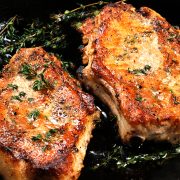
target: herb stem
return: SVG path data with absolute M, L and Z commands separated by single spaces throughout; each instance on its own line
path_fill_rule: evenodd
M 107 4 L 109 2 L 100 1 L 98 2 L 97 2 L 85 5 L 82 6 L 81 4 L 81 6 L 70 11 L 68 12 L 71 13 L 78 11 L 82 9 L 86 9 L 85 8 L 97 5 Z
M 0 31 L 0 35 L 2 35 L 9 26 L 10 25 L 13 23 L 14 23 L 15 19 L 16 19 L 17 15 L 16 15 L 10 19 L 7 23 L 5 27 Z
M 82 4 L 78 7 L 74 9 L 70 10 L 66 10 L 64 13 L 56 14 L 52 15 L 51 18 L 51 19 L 55 19 L 56 22 L 57 20 L 57 19 L 61 18 L 63 16 L 70 15 L 68 14 L 74 13 L 80 10 L 83 10 L 89 7 L 96 6 L 94 5 L 99 5 L 108 4 L 108 2 L 102 1 L 98 1 L 100 2 L 90 3 L 92 4 L 82 5 Z

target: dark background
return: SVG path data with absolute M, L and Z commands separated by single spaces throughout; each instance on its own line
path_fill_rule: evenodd
M 86 4 L 88 3 L 95 2 L 98 0 L 0 0 L 0 16 L 3 17 L 12 16 L 16 14 L 22 15 L 26 17 L 33 17 L 31 16 L 38 17 L 42 17 L 46 16 L 50 13 L 55 12 L 59 12 L 57 11 L 62 10 L 64 13 L 64 10 L 69 9 L 76 7 L 77 7 L 78 3 Z M 179 7 L 180 1 L 178 0 L 130 0 L 126 2 L 132 3 L 132 4 L 137 7 L 142 6 L 147 6 L 151 8 L 152 8 L 158 12 L 164 17 L 172 24 L 177 26 L 180 22 L 179 10 L 180 6 Z
M 86 4 L 97 1 L 91 0 L 36 0 L 0 0 L 0 22 L 2 19 L 6 19 L 17 14 L 25 18 L 30 19 L 35 17 L 39 17 L 43 19 L 49 16 L 50 13 L 55 13 L 60 11 L 63 12 L 67 9 L 69 10 L 79 6 L 79 3 Z M 146 6 L 153 9 L 159 13 L 164 17 L 173 25 L 179 25 L 180 23 L 179 8 L 180 0 L 129 0 L 128 3 L 132 3 L 136 7 Z M 145 175 L 143 179 L 155 180 L 180 180 L 180 158 L 176 158 L 169 161 L 163 166 L 159 166 L 158 168 L 153 168 L 149 171 Z M 99 176 L 91 176 L 91 174 L 82 174 L 81 179 L 100 179 L 98 180 L 105 179 L 130 179 L 125 174 L 120 177 L 113 176 L 113 172 L 106 171 Z M 141 177 L 136 176 L 136 179 L 142 179 Z M 135 178 L 130 178 L 131 180 Z

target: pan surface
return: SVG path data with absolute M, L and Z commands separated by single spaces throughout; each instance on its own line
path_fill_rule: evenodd
M 135 167 L 134 166 L 118 171 L 111 168 L 104 168 L 96 170 L 91 170 L 90 167 L 93 160 L 92 151 L 95 149 L 107 148 L 106 143 L 113 143 L 118 140 L 110 139 L 117 135 L 113 128 L 109 128 L 112 124 L 106 124 L 94 131 L 94 135 L 88 148 L 87 154 L 85 160 L 85 166 L 80 177 L 80 180 L 89 179 L 123 179 L 133 179 L 166 180 L 180 180 L 180 157 L 173 158 L 167 161 L 162 165 L 146 164 L 142 164 Z M 86 4 L 91 3 L 97 1 L 91 0 L 45 0 L 0 0 L 0 19 L 7 19 L 17 14 L 25 19 L 30 20 L 37 17 L 42 19 L 46 19 L 51 13 L 58 13 L 59 11 L 63 12 L 68 9 L 72 9 L 78 6 L 78 4 Z M 180 25 L 179 4 L 179 0 L 173 0 L 169 1 L 161 0 L 130 0 L 126 3 L 130 3 L 137 7 L 146 6 L 151 8 L 158 12 L 164 17 L 173 25 Z M 153 142 L 146 147 L 154 146 Z M 105 117 L 104 121 L 108 121 Z M 102 106 L 101 108 L 107 109 Z M 101 104 L 99 101 L 97 104 Z

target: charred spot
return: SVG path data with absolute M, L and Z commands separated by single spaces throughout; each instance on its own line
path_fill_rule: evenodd
M 79 150 L 75 145 L 72 147 L 72 151 L 75 153 L 79 152 Z
M 80 124 L 81 125 L 77 125 L 76 128 L 78 131 L 81 131 L 85 129 L 85 127 L 84 126 Z
M 179 64 L 177 60 L 173 59 L 172 60 L 172 65 L 178 65 Z
M 13 112 L 13 115 L 16 116 L 17 114 L 17 112 Z
M 60 104 L 64 104 L 65 103 L 65 99 L 61 98 L 59 101 Z
M 97 54 L 97 50 L 95 48 L 93 53 L 96 54 Z
M 79 137 L 79 135 L 78 134 L 74 134 L 73 136 L 76 141 Z
M 60 127 L 62 128 L 58 129 L 58 131 L 61 135 L 65 133 L 65 131 L 66 131 L 64 127 Z
M 118 4 L 112 3 L 113 2 L 109 3 L 106 7 L 118 7 Z
M 162 24 L 160 20 L 154 19 L 153 24 L 154 22 L 155 27 L 155 31 L 158 32 L 158 31 L 162 31 L 163 27 L 162 28 Z
M 142 89 L 144 87 L 142 85 L 138 84 L 137 87 L 138 89 Z
M 57 152 L 60 154 L 64 154 L 65 152 L 65 150 L 63 149 L 59 149 Z
M 22 55 L 17 55 L 19 56 L 15 57 L 15 61 L 21 61 L 22 57 L 23 59 Z
M 177 97 L 177 95 L 176 97 L 173 93 L 172 95 L 172 98 L 174 105 L 179 105 L 180 103 L 180 102 Z
M 98 43 L 98 39 L 96 38 L 94 41 L 95 45 L 96 44 Z
M 12 148 L 5 146 L 7 147 L 3 147 L 4 151 L 7 152 L 11 152 L 12 150 Z
M 148 18 L 150 14 L 146 9 L 146 11 L 142 8 L 141 7 L 139 11 L 136 12 L 139 12 L 142 16 L 147 18 L 147 16 Z

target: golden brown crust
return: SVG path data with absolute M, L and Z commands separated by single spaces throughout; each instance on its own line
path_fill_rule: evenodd
M 8 149 L 10 154 L 19 161 L 24 160 L 30 164 L 33 169 L 46 171 L 54 176 L 72 179 L 73 178 L 77 179 L 81 168 L 83 159 L 85 154 L 85 149 L 82 154 L 80 162 L 78 172 L 73 172 L 74 157 L 78 154 L 78 145 L 87 131 L 89 132 L 86 141 L 89 141 L 91 132 L 94 126 L 93 121 L 99 117 L 99 115 L 93 103 L 93 98 L 81 90 L 78 82 L 69 75 L 62 69 L 60 61 L 55 56 L 47 54 L 42 48 L 31 48 L 27 49 L 21 49 L 11 58 L 9 65 L 6 66 L 3 71 L 3 76 L 0 80 L 0 147 Z M 87 149 L 87 143 L 84 143 L 85 146 L 81 148 Z M 39 90 L 35 85 L 39 84 Z M 88 126 L 90 130 L 86 129 Z
M 121 112 L 129 124 L 134 127 L 143 126 L 151 131 L 151 126 L 168 126 L 178 133 L 180 129 L 180 72 L 180 48 L 179 41 L 180 36 L 179 31 L 170 25 L 167 21 L 154 11 L 146 7 L 141 8 L 138 13 L 135 8 L 130 5 L 123 3 L 117 3 L 108 5 L 102 10 L 100 14 L 93 19 L 89 19 L 85 21 L 81 28 L 83 35 L 83 41 L 88 44 L 84 49 L 84 55 L 83 59 L 85 64 L 88 60 L 89 62 L 88 68 L 91 68 L 91 76 L 96 80 L 102 80 L 112 87 L 116 95 L 116 99 L 118 103 L 118 108 Z M 87 67 L 86 69 L 84 74 L 87 74 Z

